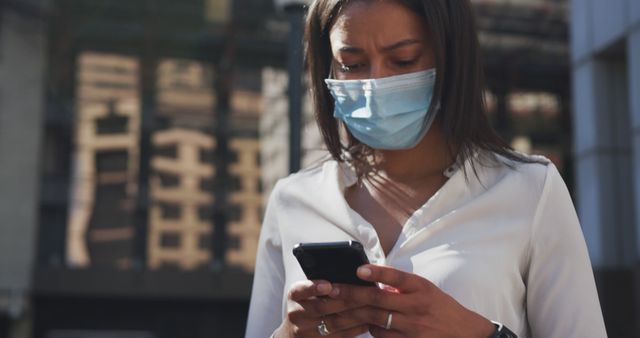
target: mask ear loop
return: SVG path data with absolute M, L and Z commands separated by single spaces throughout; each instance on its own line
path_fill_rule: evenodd
M 342 153 L 343 158 L 347 159 L 347 163 L 352 160 L 351 155 L 347 150 L 349 142 L 348 130 L 346 126 L 342 120 L 338 118 L 338 131 L 340 143 L 342 149 Z M 335 79 L 335 63 L 332 58 L 330 63 L 328 79 Z

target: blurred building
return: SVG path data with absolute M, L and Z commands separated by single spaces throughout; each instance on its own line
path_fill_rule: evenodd
M 138 166 L 138 143 L 140 127 L 140 105 L 138 79 L 138 64 L 134 58 L 108 54 L 84 53 L 78 56 L 77 91 L 75 105 L 74 143 L 72 165 L 66 255 L 68 264 L 73 267 L 100 266 L 130 266 L 134 235 L 133 218 L 133 207 L 135 203 Z
M 211 163 L 202 163 L 201 151 L 210 152 L 214 146 L 213 138 L 201 132 L 179 129 L 169 129 L 171 130 L 154 133 L 153 143 L 156 149 L 174 149 L 175 156 L 154 156 L 150 165 L 155 174 L 151 179 L 150 195 L 154 202 L 151 207 L 148 229 L 148 267 L 155 270 L 163 265 L 172 265 L 189 270 L 211 261 L 211 252 L 207 250 L 213 229 L 209 215 L 206 210 L 215 202 L 211 192 L 203 189 L 202 182 L 211 181 L 214 175 L 214 169 Z
M 573 182 L 571 154 L 571 122 L 570 75 L 567 19 L 568 6 L 565 0 L 474 0 L 487 81 L 488 91 L 486 95 L 491 119 L 498 132 L 517 149 L 524 152 L 542 154 L 552 159 L 571 188 Z
M 230 174 L 237 183 L 237 187 L 229 196 L 229 202 L 233 205 L 232 210 L 238 210 L 238 214 L 227 224 L 228 229 L 227 260 L 230 265 L 241 267 L 248 273 L 252 273 L 255 267 L 255 260 L 257 252 L 257 245 L 264 207 L 261 183 L 260 154 L 260 141 L 254 138 L 236 138 L 231 141 L 229 146 L 232 152 L 236 154 L 237 161 L 228 167 Z
M 156 119 L 162 125 L 154 131 L 151 141 L 152 152 L 150 170 L 150 212 L 147 231 L 147 267 L 154 270 L 166 267 L 173 267 L 177 269 L 192 270 L 211 262 L 213 254 L 209 251 L 213 228 L 211 214 L 208 210 L 215 202 L 211 185 L 216 173 L 215 164 L 211 161 L 216 142 L 211 130 L 207 130 L 206 126 L 211 126 L 217 97 L 213 87 L 213 68 L 210 63 L 195 60 L 166 58 L 161 60 L 157 68 L 156 99 Z
M 116 337 L 120 338 L 237 337 L 243 334 L 261 219 L 269 192 L 278 179 L 288 174 L 288 75 L 285 69 L 288 28 L 284 15 L 275 11 L 273 2 L 257 0 L 53 0 L 46 6 L 35 0 L 3 0 L 0 7 L 0 337 L 11 325 L 12 337 L 59 338 Z M 577 160 L 579 209 L 599 277 L 608 323 L 617 323 L 621 311 L 635 309 L 630 296 L 621 310 L 613 306 L 626 294 L 614 290 L 635 290 L 630 280 L 636 250 L 633 205 L 637 188 L 623 184 L 632 180 L 632 131 L 622 131 L 634 121 L 630 112 L 637 110 L 638 67 L 637 25 L 630 18 L 610 23 L 600 14 L 625 8 L 636 14 L 638 7 L 629 0 L 628 7 L 598 5 L 596 0 L 578 3 L 572 14 L 574 28 L 573 59 L 569 56 L 566 0 L 475 0 L 488 84 L 486 96 L 492 121 L 501 134 L 520 151 L 546 154 L 557 164 L 573 192 L 574 156 Z M 308 95 L 303 98 L 303 166 L 315 165 L 327 156 L 313 118 Z M 611 138 L 628 140 L 614 146 L 598 146 Z M 571 100 L 571 67 L 573 63 L 575 100 Z M 596 130 L 604 128 L 596 143 L 589 143 Z M 600 175 L 588 168 L 597 168 L 616 175 Z M 615 114 L 601 114 L 609 104 Z
M 289 78 L 286 70 L 267 67 L 262 71 L 263 91 L 263 111 L 260 121 L 259 129 L 261 142 L 261 149 L 262 179 L 265 201 L 268 197 L 277 180 L 287 175 L 289 170 L 288 166 L 289 162 L 289 127 L 287 89 Z M 319 129 L 316 124 L 313 114 L 310 93 L 307 91 L 302 100 L 302 159 L 302 168 L 317 165 L 330 156 L 324 145 Z
M 574 119 L 574 149 L 578 210 L 587 240 L 592 261 L 596 270 L 608 332 L 610 337 L 638 337 L 640 333 L 640 291 L 638 262 L 640 257 L 640 185 L 640 96 L 640 2 L 633 0 L 614 0 L 610 1 L 583 0 L 571 1 L 572 11 L 571 16 Z
M 242 335 L 264 203 L 258 126 L 262 107 L 262 68 L 283 67 L 284 31 L 272 4 L 259 1 L 200 0 L 168 1 L 54 0 L 50 14 L 48 36 L 51 47 L 45 61 L 47 85 L 44 129 L 46 166 L 41 173 L 37 252 L 31 293 L 33 337 L 186 337 L 237 336 Z
M 46 19 L 48 8 L 46 1 L 32 0 L 0 2 L 0 337 L 6 336 L 10 330 L 16 335 L 28 335 L 29 325 L 25 315 L 29 308 L 32 286 L 32 273 L 35 257 L 35 238 L 37 231 L 38 179 L 42 152 L 41 148 L 45 85 L 45 79 L 47 40 Z

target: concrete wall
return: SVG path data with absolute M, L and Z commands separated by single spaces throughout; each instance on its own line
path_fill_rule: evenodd
M 610 336 L 623 337 L 636 337 L 639 329 L 632 323 L 637 322 L 640 306 L 634 295 L 640 294 L 636 279 L 640 254 L 640 201 L 640 136 L 640 0 L 571 0 L 571 35 L 573 82 L 574 124 L 574 148 L 576 175 L 577 207 L 596 274 L 604 314 Z
M 627 60 L 629 60 L 629 76 L 628 80 L 629 84 L 631 125 L 633 157 L 635 174 L 640 172 L 640 30 L 637 23 L 635 29 L 629 34 L 628 41 Z M 640 184 L 640 178 L 636 177 L 633 188 L 635 192 L 635 202 L 634 209 L 640 214 Z M 636 215 L 636 242 L 640 244 L 640 224 L 639 215 Z M 635 1 L 635 6 L 636 23 L 640 22 L 640 2 Z M 636 257 L 640 257 L 640 245 L 636 246 Z
M 633 57 L 633 35 L 638 35 L 640 24 L 639 14 L 632 15 L 631 6 L 639 7 L 636 0 L 574 0 L 571 4 L 571 17 L 574 111 L 574 147 L 577 164 L 578 209 L 589 244 L 592 261 L 596 267 L 634 264 L 639 256 L 636 246 L 633 206 L 633 196 L 640 192 L 629 184 L 633 179 L 633 172 L 631 150 L 632 146 L 631 137 L 638 131 L 629 127 L 640 125 L 640 118 L 631 118 L 638 113 L 638 88 L 638 69 L 634 75 L 631 70 L 638 67 L 639 57 Z
M 30 287 L 35 250 L 35 235 L 37 220 L 38 200 L 39 164 L 44 107 L 44 85 L 46 41 L 44 18 L 35 14 L 44 8 L 44 4 L 37 1 L 19 1 L 12 4 L 3 5 L 1 13 L 0 28 L 0 315 L 8 315 L 15 319 L 21 315 L 26 306 Z

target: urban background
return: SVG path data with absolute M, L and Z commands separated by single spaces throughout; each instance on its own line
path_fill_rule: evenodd
M 261 219 L 266 200 L 275 180 L 326 156 L 312 117 L 301 70 L 301 22 L 307 1 L 263 0 L 0 0 L 0 338 L 191 338 L 243 336 Z M 492 124 L 518 151 L 547 155 L 558 166 L 573 195 L 589 247 L 609 337 L 640 337 L 640 214 L 640 124 L 640 0 L 474 0 L 489 85 L 486 94 Z

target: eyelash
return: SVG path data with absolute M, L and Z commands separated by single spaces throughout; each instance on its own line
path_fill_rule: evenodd
M 414 65 L 417 61 L 417 59 L 412 59 L 410 60 L 403 60 L 395 61 L 396 64 L 401 67 L 405 67 Z
M 339 70 L 344 73 L 345 73 L 353 71 L 356 67 L 360 66 L 363 64 L 358 64 L 348 65 L 340 64 L 339 66 Z
M 355 64 L 349 65 L 339 64 L 339 68 L 340 72 L 346 73 L 351 72 L 358 68 L 359 67 L 365 65 L 363 64 Z M 394 61 L 395 64 L 400 67 L 408 67 L 414 65 L 417 61 L 417 59 L 412 59 L 410 60 L 402 60 Z

